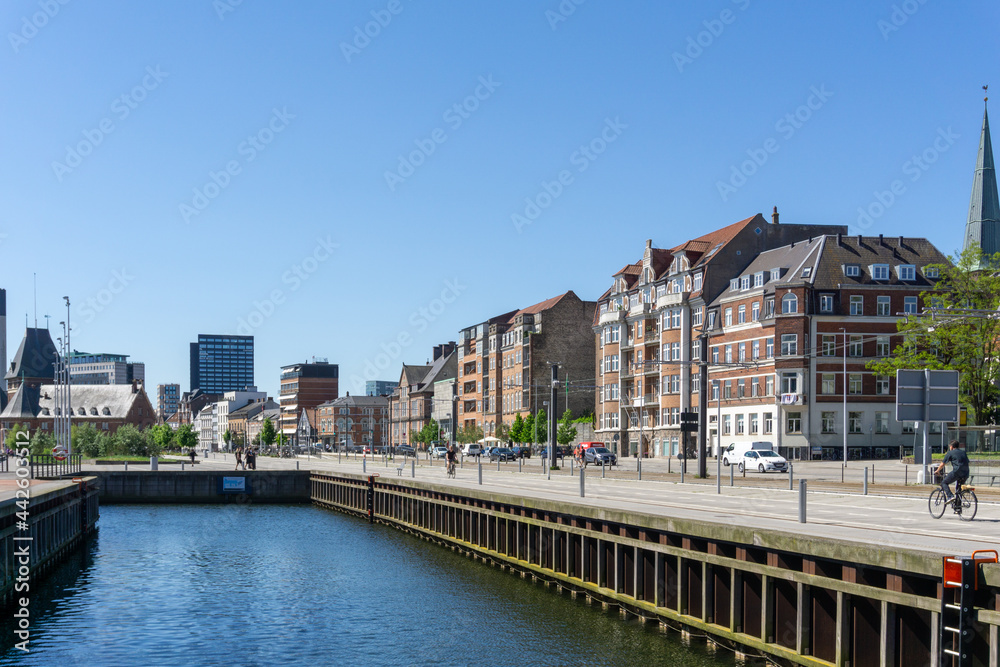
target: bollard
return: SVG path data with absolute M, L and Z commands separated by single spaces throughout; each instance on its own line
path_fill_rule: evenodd
M 682 464 L 681 466 L 680 473 L 680 483 L 682 484 L 684 483 L 685 475 L 685 468 L 686 466 Z
M 366 459 L 364 456 L 362 459 L 363 469 L 363 473 L 366 473 Z
M 641 465 L 641 459 L 637 460 L 637 472 L 638 480 L 640 481 L 642 480 Z
M 580 473 L 579 479 L 580 477 L 580 498 L 585 497 L 585 471 L 582 467 Z
M 729 467 L 730 473 L 730 487 L 734 487 L 734 465 L 731 464 Z
M 605 463 L 603 459 L 602 460 L 601 464 L 602 474 L 602 478 L 606 477 L 605 476 Z
M 844 473 L 846 465 L 847 464 L 842 464 L 842 483 L 844 483 Z
M 482 466 L 481 461 L 479 461 L 478 466 L 478 481 L 479 485 L 482 485 Z
M 863 491 L 863 495 L 868 495 L 868 487 L 869 471 L 867 466 L 865 466 L 864 471 Z
M 150 456 L 150 467 L 151 471 L 157 471 L 158 469 L 158 458 L 155 456 Z
M 806 480 L 800 480 L 799 487 L 799 523 L 806 523 L 806 497 L 807 489 Z
M 296 470 L 299 470 L 300 468 L 300 463 L 297 459 L 296 464 Z
M 789 490 L 793 490 L 793 467 L 791 463 L 789 463 Z
M 415 458 L 411 463 L 411 478 L 415 478 Z
M 904 464 L 904 486 L 908 486 L 908 465 Z
M 523 459 L 519 456 L 518 459 L 518 463 L 519 473 L 522 472 L 522 463 Z
M 875 467 L 874 462 L 871 466 L 871 483 L 874 484 L 875 482 Z
M 341 458 L 342 454 L 338 449 L 338 465 L 342 464 L 341 463 Z
M 718 458 L 717 461 L 717 494 L 721 494 L 721 479 L 722 481 L 721 472 L 721 463 L 718 463 Z
M 497 463 L 497 471 L 499 471 L 501 470 L 500 463 L 500 459 L 498 456 Z
M 574 461 L 575 459 L 571 457 L 570 466 L 570 472 L 571 478 L 574 474 Z
M 551 478 L 551 468 L 548 466 L 546 466 L 547 479 L 550 480 Z
M 127 473 L 128 467 L 128 461 L 125 461 L 124 464 L 124 469 Z M 184 464 L 182 463 L 182 469 L 183 471 L 183 466 Z
M 671 463 L 672 457 L 668 456 L 667 458 L 668 464 L 668 474 L 672 473 L 671 472 Z

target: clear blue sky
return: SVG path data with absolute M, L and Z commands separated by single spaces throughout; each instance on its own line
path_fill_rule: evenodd
M 165 2 L 6 0 L 0 8 L 3 29 L 0 176 L 2 286 L 8 290 L 8 349 L 17 349 L 25 313 L 32 317 L 32 272 L 37 272 L 39 321 L 63 319 L 62 294 L 72 297 L 76 349 L 123 353 L 146 363 L 148 384 L 188 381 L 188 344 L 200 333 L 254 333 L 257 384 L 276 393 L 280 366 L 320 356 L 340 364 L 343 390 L 357 392 L 357 377 L 397 378 L 401 362 L 423 363 L 436 343 L 455 339 L 459 329 L 572 289 L 585 300 L 601 295 L 616 270 L 640 257 L 645 239 L 663 248 L 778 205 L 783 222 L 857 225 L 859 207 L 868 208 L 898 179 L 904 190 L 864 228 L 866 234 L 926 236 L 947 253 L 960 248 L 981 124 L 983 84 L 993 83 L 1000 102 L 1000 4 L 983 1 L 772 3 L 750 0 L 689 3 L 588 1 L 540 2 L 348 2 L 237 0 Z M 732 173 L 755 155 L 760 163 L 743 182 Z M 529 213 L 535 220 L 517 227 L 511 216 Z M 908 162 L 926 151 L 933 163 Z M 527 211 L 526 197 L 547 207 Z M 591 143 L 602 154 L 578 152 Z

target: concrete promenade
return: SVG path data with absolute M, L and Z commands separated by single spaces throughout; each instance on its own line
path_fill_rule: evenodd
M 915 467 L 892 462 L 875 462 L 877 483 L 869 485 L 869 496 L 862 495 L 863 462 L 849 462 L 842 484 L 840 462 L 805 462 L 796 464 L 794 491 L 788 491 L 788 475 L 751 473 L 734 475 L 734 487 L 729 487 L 728 467 L 724 469 L 721 493 L 717 493 L 715 477 L 699 481 L 690 473 L 681 485 L 677 472 L 667 473 L 664 460 L 644 461 L 642 482 L 638 480 L 634 460 L 624 462 L 622 467 L 602 479 L 600 468 L 587 467 L 584 498 L 580 498 L 579 468 L 570 477 L 568 465 L 548 478 L 538 458 L 524 460 L 520 474 L 516 463 L 484 463 L 481 487 L 476 463 L 467 459 L 454 480 L 447 479 L 442 461 L 419 460 L 414 471 L 408 459 L 400 477 L 396 477 L 400 459 L 386 463 L 379 457 L 366 463 L 366 472 L 386 478 L 424 482 L 488 493 L 509 494 L 636 513 L 643 513 L 782 533 L 858 543 L 881 549 L 907 549 L 941 554 L 966 553 L 979 549 L 1000 548 L 1000 489 L 978 488 L 979 508 L 975 521 L 963 522 L 949 510 L 939 521 L 931 518 L 926 507 L 930 486 L 914 484 Z M 258 457 L 258 470 L 294 468 L 297 460 L 300 469 L 361 474 L 362 460 L 327 454 L 320 458 L 281 459 Z M 194 466 L 198 469 L 234 469 L 234 457 L 219 453 Z M 799 523 L 798 479 L 808 481 L 807 524 Z M 909 486 L 902 486 L 904 474 L 910 478 Z

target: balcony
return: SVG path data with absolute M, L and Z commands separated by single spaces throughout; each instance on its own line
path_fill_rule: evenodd
M 682 292 L 678 293 L 669 293 L 658 296 L 655 304 L 657 309 L 661 308 L 681 305 L 686 302 L 689 296 L 690 292 Z
M 635 344 L 635 339 L 630 337 L 625 337 L 620 341 L 619 345 L 621 350 L 633 348 Z
M 645 394 L 644 396 L 636 397 L 632 400 L 633 407 L 658 406 L 658 397 L 653 394 Z
M 651 359 L 642 365 L 641 372 L 644 375 L 648 375 L 657 376 L 660 374 L 661 368 L 660 364 L 658 363 L 658 359 Z
M 805 404 L 807 400 L 806 394 L 786 393 L 780 395 L 780 401 L 781 405 L 796 405 L 800 406 Z
M 626 313 L 624 310 L 610 310 L 600 315 L 599 322 L 601 325 L 624 321 Z

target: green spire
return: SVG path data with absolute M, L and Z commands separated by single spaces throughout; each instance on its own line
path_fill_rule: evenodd
M 979 244 L 984 254 L 990 256 L 1000 251 L 1000 200 L 997 188 L 987 111 L 985 110 L 980 142 L 975 171 L 964 244 L 964 248 L 968 249 L 974 243 Z

